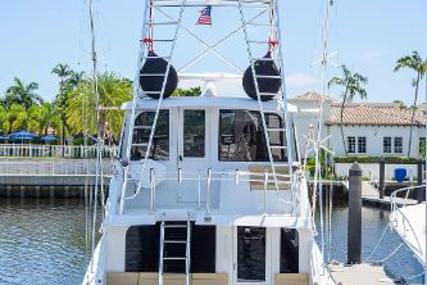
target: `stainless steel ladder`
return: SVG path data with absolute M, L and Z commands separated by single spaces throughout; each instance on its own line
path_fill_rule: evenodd
M 292 156 L 290 124 L 287 107 L 287 101 L 285 91 L 285 86 L 284 67 L 280 45 L 280 37 L 277 0 L 271 0 L 270 12 L 275 16 L 272 19 L 272 23 L 267 24 L 275 27 L 277 35 L 276 34 L 278 48 L 278 52 L 275 57 L 273 53 L 271 58 L 256 58 L 253 56 L 252 47 L 253 44 L 265 44 L 269 42 L 263 40 L 254 40 L 249 38 L 248 25 L 245 18 L 244 9 L 243 5 L 245 2 L 241 0 L 237 0 L 241 19 L 241 23 L 243 27 L 244 38 L 251 68 L 261 119 L 264 132 L 271 169 L 274 184 L 277 191 L 281 190 L 281 185 L 286 184 L 292 185 Z M 263 101 L 261 100 L 262 96 L 276 96 L 280 95 L 277 101 L 278 106 L 283 114 L 282 123 L 279 128 L 269 128 L 266 118 L 270 112 L 278 110 L 266 110 Z M 256 73 L 255 65 L 257 61 L 266 61 L 276 63 L 280 70 L 280 75 L 260 75 Z M 261 92 L 259 88 L 258 79 L 281 79 L 281 87 L 279 93 L 271 93 Z M 286 140 L 286 145 L 272 145 L 271 140 L 271 135 L 278 132 L 283 134 Z M 276 162 L 273 155 L 275 149 L 283 150 L 286 154 L 287 162 Z M 278 174 L 278 167 L 286 167 L 288 170 L 289 181 L 280 181 L 277 177 L 287 176 L 282 174 Z
M 185 262 L 185 277 L 186 285 L 190 285 L 190 277 L 191 255 L 191 227 L 192 225 L 190 219 L 186 221 L 181 222 L 173 221 L 162 221 L 160 227 L 160 244 L 159 267 L 159 277 L 158 284 L 163 285 L 164 279 L 165 269 L 167 269 L 167 262 L 171 261 L 180 262 Z M 185 249 L 182 256 L 169 256 L 167 253 L 167 245 L 185 245 Z M 169 230 L 176 229 L 186 229 L 185 239 L 180 239 L 175 237 L 174 239 L 169 239 L 168 228 Z
M 147 59 L 162 58 L 168 61 L 168 64 L 165 73 L 158 74 L 154 74 L 151 76 L 164 76 L 162 87 L 160 92 L 145 92 L 145 94 L 159 95 L 158 103 L 156 108 L 154 117 L 150 132 L 149 140 L 146 145 L 145 155 L 141 169 L 140 176 L 141 174 L 140 181 L 134 194 L 130 197 L 126 197 L 126 193 L 129 177 L 129 168 L 128 164 L 131 159 L 132 140 L 134 136 L 130 135 L 128 136 L 127 147 L 125 156 L 126 160 L 126 165 L 124 168 L 124 182 L 122 187 L 119 211 L 120 214 L 123 214 L 125 205 L 125 200 L 133 199 L 139 194 L 142 187 L 142 181 L 154 137 L 157 124 L 164 96 L 173 58 L 175 53 L 176 43 L 182 23 L 183 15 L 185 8 L 185 4 L 187 0 L 181 0 L 177 1 L 179 9 L 177 21 L 167 22 L 155 22 L 154 17 L 150 16 L 149 13 L 150 9 L 154 9 L 154 1 L 147 0 L 142 34 L 143 39 L 149 35 L 149 26 L 167 25 L 171 25 L 175 26 L 172 38 L 170 39 L 161 39 L 151 38 L 153 42 L 170 44 L 169 54 L 165 56 L 151 55 L 145 52 L 146 47 L 141 39 L 141 49 L 138 61 L 138 70 L 134 85 L 135 85 L 130 120 L 130 125 L 133 133 L 134 123 L 136 116 L 137 103 L 141 95 L 144 94 L 139 82 L 139 78 L 142 66 L 146 61 Z

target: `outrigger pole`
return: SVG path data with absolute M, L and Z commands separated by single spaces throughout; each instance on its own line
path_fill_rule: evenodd
M 104 199 L 103 195 L 104 191 L 102 165 L 102 160 L 101 147 L 103 143 L 102 133 L 103 135 L 102 127 L 100 123 L 100 100 L 98 84 L 97 71 L 97 61 L 96 46 L 95 27 L 93 13 L 93 0 L 89 0 L 88 4 L 89 4 L 90 29 L 91 33 L 91 46 L 92 66 L 93 88 L 95 103 L 96 112 L 97 134 L 97 159 L 96 166 L 95 189 L 93 204 L 92 239 L 91 244 L 92 255 L 94 253 L 96 238 L 96 232 L 97 208 L 98 188 L 99 184 L 101 189 L 102 200 Z
M 316 140 L 314 144 L 315 158 L 315 170 L 313 188 L 314 194 L 318 188 L 319 194 L 319 206 L 320 224 L 321 244 L 322 260 L 324 265 L 325 261 L 324 259 L 325 249 L 324 224 L 323 205 L 323 186 L 321 174 L 321 165 L 320 156 L 322 137 L 323 111 L 324 95 L 326 91 L 327 87 L 326 78 L 327 74 L 328 52 L 329 19 L 330 12 L 330 8 L 333 4 L 333 2 L 329 0 L 326 0 L 326 11 L 325 20 L 322 32 L 322 56 L 321 60 L 322 70 L 322 76 L 321 74 L 322 82 L 321 97 L 320 101 L 318 122 L 317 131 L 317 136 Z M 315 206 L 316 200 L 314 197 L 313 202 L 313 218 L 315 214 Z M 313 221 L 314 224 L 314 218 Z

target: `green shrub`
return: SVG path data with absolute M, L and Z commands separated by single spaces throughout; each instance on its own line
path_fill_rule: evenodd
M 334 157 L 334 162 L 337 163 L 352 163 L 356 161 L 359 163 L 379 163 L 383 158 L 385 162 L 385 163 L 394 164 L 415 164 L 418 162 L 418 158 L 396 157 L 390 156 L 386 157 L 372 156 L 349 156 L 345 157 Z

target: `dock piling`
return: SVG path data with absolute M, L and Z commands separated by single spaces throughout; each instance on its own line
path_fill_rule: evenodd
M 361 264 L 362 228 L 362 211 L 362 201 L 361 197 L 362 189 L 362 171 L 360 167 L 357 162 L 354 162 L 349 171 L 349 193 L 348 197 L 349 201 L 348 227 L 347 250 L 347 254 L 348 264 Z
M 423 167 L 424 161 L 422 160 L 418 160 L 417 163 L 417 185 L 422 185 L 423 183 Z M 417 189 L 417 201 L 420 203 L 424 201 L 425 199 L 424 195 L 425 189 L 421 187 Z
M 385 194 L 385 160 L 382 158 L 379 163 L 379 198 L 382 199 L 384 198 Z

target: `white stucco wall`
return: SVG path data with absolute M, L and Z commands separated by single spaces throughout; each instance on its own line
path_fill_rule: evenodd
M 351 156 L 355 155 L 370 156 L 407 156 L 410 127 L 395 127 L 373 126 L 344 126 L 344 133 L 345 137 L 350 136 L 355 136 L 357 141 L 357 136 L 365 136 L 367 139 L 367 153 L 363 154 L 354 153 L 350 154 Z M 383 153 L 383 137 L 387 137 L 397 137 L 403 137 L 403 153 Z M 332 138 L 331 140 L 332 148 L 336 155 L 340 156 L 344 155 L 344 151 L 342 143 L 340 127 L 338 126 L 328 126 L 328 131 Z M 411 151 L 411 157 L 418 157 L 419 149 L 419 137 L 425 135 L 425 128 L 417 128 L 415 127 L 413 131 L 413 137 Z

